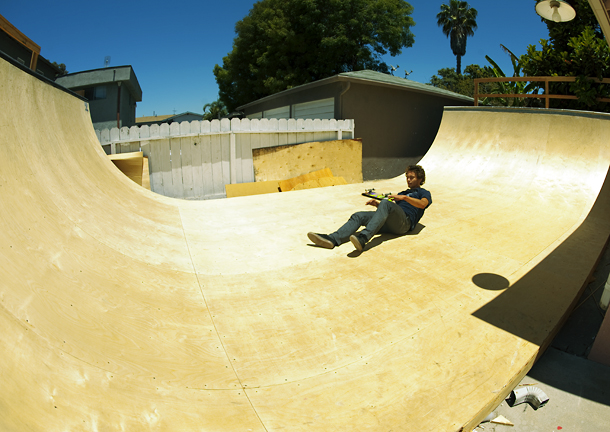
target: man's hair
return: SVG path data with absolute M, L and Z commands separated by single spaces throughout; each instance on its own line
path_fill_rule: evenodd
M 425 172 L 423 168 L 419 165 L 408 165 L 406 169 L 405 173 L 411 172 L 415 173 L 415 174 L 417 178 L 422 180 L 421 183 L 422 186 L 425 182 Z

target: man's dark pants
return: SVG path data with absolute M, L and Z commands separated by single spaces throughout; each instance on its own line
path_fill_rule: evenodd
M 363 211 L 354 213 L 346 223 L 335 232 L 329 235 L 339 245 L 349 240 L 350 236 L 355 233 L 362 226 L 366 227 L 359 233 L 365 236 L 367 243 L 377 232 L 397 234 L 399 235 L 406 234 L 411 228 L 411 223 L 408 217 L 400 207 L 395 203 L 387 199 L 382 199 L 379 204 L 376 211 Z

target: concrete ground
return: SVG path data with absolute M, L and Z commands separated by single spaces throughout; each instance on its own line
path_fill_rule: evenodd
M 545 353 L 519 385 L 532 385 L 541 389 L 549 398 L 548 403 L 535 411 L 529 404 L 525 403 L 512 407 L 505 401 L 493 412 L 502 415 L 515 425 L 511 426 L 483 422 L 475 431 L 484 432 L 549 432 L 553 431 L 574 432 L 600 432 L 610 430 L 610 367 L 588 360 L 587 357 L 606 313 L 599 306 L 599 300 L 610 271 L 610 248 L 608 248 L 602 258 L 594 274 L 595 280 L 588 285 L 576 307 L 564 326 Z

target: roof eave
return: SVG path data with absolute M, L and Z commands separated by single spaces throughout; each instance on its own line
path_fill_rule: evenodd
M 255 105 L 275 98 L 281 95 L 287 95 L 301 91 L 304 87 L 313 88 L 323 85 L 339 81 L 358 81 L 377 86 L 409 91 L 432 95 L 442 96 L 465 102 L 474 102 L 473 98 L 455 93 L 433 88 L 429 90 L 413 87 L 403 86 L 391 83 L 387 83 L 361 77 L 356 77 L 348 75 L 339 74 L 313 82 L 305 84 L 270 95 L 244 105 L 237 107 L 237 110 L 241 111 Z
M 334 75 L 334 76 L 322 79 L 312 82 L 300 85 L 299 86 L 284 90 L 262 98 L 241 106 L 237 107 L 236 110 L 240 111 L 249 107 L 256 104 L 269 100 L 276 98 L 279 95 L 287 95 L 298 92 L 303 90 L 303 87 L 313 88 L 340 80 L 340 75 Z

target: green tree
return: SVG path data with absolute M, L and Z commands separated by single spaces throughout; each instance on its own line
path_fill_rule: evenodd
M 68 74 L 68 72 L 66 69 L 66 65 L 62 63 L 60 64 L 59 64 L 56 62 L 52 62 L 52 65 L 58 68 L 59 70 L 57 77 L 63 76 Z
M 529 94 L 538 93 L 540 86 L 540 82 L 513 81 L 515 82 L 498 82 L 494 84 L 490 94 Z M 483 104 L 496 104 L 504 106 L 513 106 L 517 107 L 528 106 L 541 106 L 539 99 L 535 98 L 491 98 L 483 100 Z M 512 77 L 521 77 L 522 66 L 518 57 L 501 43 L 501 48 L 510 56 L 513 69 Z M 489 56 L 485 56 L 486 60 L 492 65 L 492 72 L 494 77 L 506 78 L 506 75 L 499 65 L 493 60 Z
M 411 46 L 415 40 L 410 28 L 415 24 L 411 17 L 413 7 L 404 0 L 262 0 L 254 4 L 248 15 L 236 24 L 232 51 L 224 57 L 222 66 L 215 65 L 214 72 L 219 88 L 219 97 L 231 111 L 238 106 L 283 90 L 331 76 L 343 72 L 369 69 L 388 73 L 388 65 L 382 61 L 381 56 L 388 54 L 395 56 L 401 53 L 402 48 Z
M 609 91 L 606 85 L 596 84 L 587 78 L 592 77 L 602 78 L 610 76 L 610 51 L 594 15 L 587 0 L 571 0 L 571 4 L 576 11 L 576 18 L 572 21 L 565 23 L 556 23 L 552 21 L 541 19 L 547 25 L 549 32 L 549 40 L 544 39 L 540 40 L 541 50 L 534 45 L 528 46 L 526 54 L 522 55 L 519 60 L 525 75 L 532 76 L 572 76 L 577 77 L 575 83 L 549 83 L 549 92 L 555 94 L 576 95 L 579 100 L 569 100 L 551 99 L 550 106 L 554 108 L 573 109 L 583 109 L 610 112 L 610 103 L 597 103 L 596 98 L 601 97 L 608 97 Z
M 461 74 L 461 57 L 466 54 L 466 44 L 468 36 L 473 36 L 474 32 L 477 28 L 476 18 L 478 14 L 477 10 L 470 7 L 466 1 L 450 0 L 449 4 L 441 4 L 441 11 L 437 15 L 437 25 L 442 28 L 443 34 L 450 38 L 450 45 L 453 53 L 456 57 L 457 61 L 457 74 Z
M 470 97 L 474 96 L 474 78 L 485 78 L 494 76 L 491 68 L 487 66 L 481 67 L 476 64 L 472 64 L 465 67 L 464 74 L 457 74 L 455 68 L 445 68 L 438 70 L 437 75 L 433 75 L 430 80 L 429 84 L 437 87 Z M 491 85 L 483 83 L 479 85 L 479 93 L 485 94 L 491 91 Z
M 203 115 L 203 120 L 210 120 L 219 119 L 224 116 L 229 115 L 227 109 L 223 102 L 219 99 L 213 102 L 205 104 L 203 107 L 204 114 Z

